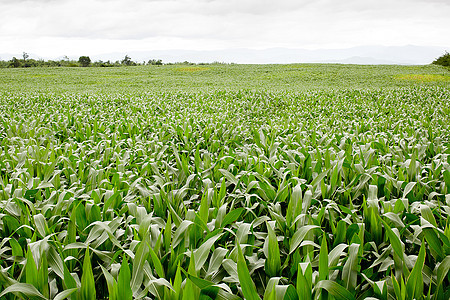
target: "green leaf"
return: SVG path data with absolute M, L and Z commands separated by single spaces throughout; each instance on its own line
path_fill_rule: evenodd
M 328 259 L 328 264 L 329 268 L 335 267 L 338 263 L 341 255 L 348 246 L 347 244 L 339 244 L 329 252 Z
M 199 216 L 200 218 L 205 224 L 208 223 L 208 214 L 209 210 L 208 195 L 208 191 L 206 190 L 203 194 L 201 199 L 199 211 Z
M 345 242 L 345 241 L 347 226 L 345 222 L 346 221 L 340 220 L 337 224 L 335 233 L 334 234 L 335 238 L 334 239 L 333 246 L 337 246 L 337 245 Z
M 133 262 L 132 273 L 130 285 L 134 295 L 137 293 L 142 284 L 144 275 L 143 268 L 144 270 L 144 265 L 147 260 L 149 249 L 148 244 L 144 241 L 142 241 L 137 247 L 136 253 Z
M 204 288 L 206 289 L 201 290 L 199 300 L 212 300 L 217 299 L 220 289 L 217 287 L 211 286 L 213 287 Z
M 436 221 L 436 220 L 432 212 L 430 207 L 427 205 L 421 205 L 420 208 L 421 213 L 422 217 L 435 227 L 438 227 Z
M 326 237 L 324 232 L 322 239 L 321 248 L 320 247 L 319 258 L 319 280 L 324 280 L 328 278 L 329 271 L 328 268 L 328 250 Z
M 297 277 L 296 288 L 299 299 L 312 299 L 312 269 L 310 261 L 305 263 L 299 263 L 298 266 Z
M 295 232 L 293 236 L 290 240 L 290 249 L 289 254 L 292 254 L 301 243 L 310 230 L 316 229 L 320 229 L 320 227 L 316 225 L 307 225 L 301 227 Z
M 225 249 L 220 247 L 217 247 L 214 251 L 211 258 L 209 262 L 208 271 L 207 269 L 207 274 L 210 275 L 219 271 L 219 269 L 222 264 L 223 260 L 225 256 L 228 252 L 229 251 Z
M 224 177 L 229 181 L 235 185 L 239 184 L 238 183 L 238 179 L 236 179 L 236 178 L 233 174 L 228 171 L 224 169 L 219 169 L 219 173 L 220 171 Z
M 404 190 L 403 197 L 404 198 L 406 198 L 408 194 L 412 191 L 414 187 L 417 183 L 418 182 L 409 182 L 406 186 Z
M 387 300 L 388 296 L 387 295 L 387 289 L 388 291 L 387 285 L 387 281 L 385 280 L 380 280 L 382 281 L 377 281 L 372 284 L 374 291 L 377 296 L 384 300 Z
M 126 256 L 127 255 L 124 255 L 122 263 L 120 269 L 118 277 L 117 284 L 118 299 L 125 300 L 133 299 L 133 293 L 130 284 L 131 277 L 130 270 Z
M 357 273 L 358 261 L 358 254 L 360 246 L 359 244 L 351 244 L 349 247 L 348 256 L 347 260 L 343 268 L 342 273 L 342 280 L 343 280 L 345 284 L 345 288 L 350 291 L 353 291 L 356 287 L 357 283 L 358 271 Z
M 281 260 L 279 247 L 277 238 L 275 233 L 270 224 L 266 222 L 266 226 L 268 230 L 268 246 L 267 257 L 265 261 L 265 269 L 268 276 L 273 277 L 279 275 L 281 268 Z
M 170 246 L 172 239 L 172 228 L 171 215 L 172 214 L 168 213 L 168 218 L 167 218 L 164 230 L 164 237 L 163 242 L 164 240 L 164 247 L 165 251 L 170 251 Z
M 38 287 L 39 286 L 38 281 L 38 269 L 37 267 L 30 248 L 28 248 L 28 250 L 26 254 L 25 277 L 25 282 L 34 286 L 34 287 Z
M 71 274 L 70 274 L 69 270 L 65 264 L 64 267 L 64 274 L 63 287 L 64 285 L 66 289 L 78 288 L 75 280 Z
M 51 246 L 49 249 L 47 254 L 48 258 L 48 264 L 53 271 L 62 279 L 64 279 L 64 264 L 61 258 L 62 257 L 64 257 L 55 250 L 55 249 L 56 248 Z
M 289 285 L 286 290 L 284 295 L 283 300 L 297 300 L 299 299 L 299 295 L 298 297 L 295 287 L 291 285 Z
M 406 282 L 407 293 L 410 299 L 419 299 L 423 297 L 423 278 L 422 271 L 424 266 L 426 253 L 425 247 L 425 243 L 423 241 L 415 264 Z
M 44 299 L 48 299 L 37 290 L 33 285 L 26 283 L 15 283 L 5 288 L 0 294 L 0 298 L 9 293 L 21 293 L 28 297 L 38 297 Z
M 177 267 L 177 268 L 174 281 L 173 284 L 173 290 L 174 288 L 173 294 L 176 294 L 174 295 L 179 296 L 181 292 L 182 279 L 181 274 L 181 269 L 179 261 Z
M 73 288 L 71 289 L 65 290 L 56 295 L 54 299 L 53 297 L 53 300 L 62 300 L 67 298 L 77 291 L 79 289 L 77 288 Z
M 44 296 L 48 298 L 49 297 L 49 293 L 48 268 L 47 255 L 44 251 L 41 255 L 39 268 L 38 271 L 38 289 Z
M 392 273 L 391 278 L 392 282 L 396 299 L 402 299 L 402 293 L 400 285 L 397 280 L 396 278 Z M 403 282 L 403 277 L 401 277 L 401 281 Z
M 42 237 L 46 237 L 49 233 L 49 231 L 47 223 L 44 216 L 42 214 L 38 214 L 33 216 L 35 226 L 38 232 Z
M 222 228 L 236 221 L 244 210 L 245 209 L 241 207 L 241 208 L 234 209 L 230 211 L 230 212 L 226 214 L 220 226 Z
M 435 257 L 437 261 L 441 261 L 445 256 L 441 242 L 441 241 L 437 235 L 434 228 L 426 227 L 428 228 L 423 228 L 422 231 L 427 242 L 429 246 L 434 252 L 432 252 L 432 255 L 438 257 Z
M 75 209 L 74 213 L 75 215 L 75 220 L 76 224 L 80 229 L 82 231 L 89 225 L 87 219 L 86 214 L 85 207 L 82 202 L 80 202 Z
M 149 244 L 147 248 L 149 250 L 150 256 L 154 267 L 156 272 L 160 278 L 164 278 L 165 276 L 163 267 L 161 263 L 161 262 L 156 254 L 150 246 Z
M 86 250 L 83 263 L 83 267 L 82 269 L 83 271 L 81 281 L 80 294 L 81 300 L 92 300 L 96 299 L 96 295 L 95 284 L 91 262 L 89 252 L 89 247 L 87 247 Z
M 183 240 L 185 235 L 189 228 L 190 227 L 194 224 L 192 221 L 187 220 L 183 220 L 176 230 L 173 236 L 172 243 L 172 247 L 174 248 Z
M 195 261 L 196 271 L 198 272 L 202 268 L 208 257 L 210 252 L 211 248 L 214 244 L 222 235 L 223 234 L 220 234 L 210 238 L 206 241 L 196 250 L 195 251 Z
M 109 299 L 112 300 L 118 300 L 117 282 L 116 281 L 112 275 L 101 265 L 100 266 L 101 268 L 107 283 L 107 286 L 109 294 Z
M 251 278 L 245 259 L 243 255 L 239 241 L 236 238 L 236 245 L 238 252 L 237 264 L 237 268 L 239 280 L 242 290 L 243 295 L 246 300 L 261 300 L 258 294 L 254 283 Z
M 392 247 L 397 256 L 401 259 L 403 258 L 403 248 L 402 243 L 398 236 L 394 233 L 388 224 L 380 217 L 381 222 L 384 224 L 384 227 L 387 235 L 390 241 Z
M 447 255 L 443 261 L 442 261 L 437 270 L 437 286 L 440 286 L 447 275 L 450 269 L 450 255 Z
M 9 241 L 9 243 L 12 249 L 12 255 L 17 257 L 21 257 L 23 256 L 23 252 L 22 248 L 18 242 L 14 239 L 12 237 Z
M 326 170 L 321 173 L 316 177 L 314 179 L 311 183 L 312 186 L 315 186 L 316 184 L 320 184 L 323 179 L 325 178 L 329 171 L 329 169 Z
M 194 283 L 190 280 L 188 280 L 185 285 L 183 289 L 183 295 L 182 299 L 184 300 L 197 299 L 199 296 L 200 292 L 200 288 L 194 285 Z M 189 261 L 188 274 L 195 276 L 197 275 L 195 269 L 195 253 L 191 251 L 191 256 Z
M 203 279 L 188 273 L 186 271 L 182 270 L 185 275 L 199 288 L 201 289 L 205 289 L 214 285 L 215 285 L 214 283 Z
M 302 194 L 301 185 L 299 184 L 292 188 L 292 190 L 291 197 L 290 197 L 286 214 L 286 217 L 287 225 L 290 226 L 292 225 L 292 220 L 293 220 L 301 213 L 302 207 Z
M 355 298 L 352 293 L 351 293 L 346 289 L 342 286 L 337 283 L 337 282 L 329 280 L 321 280 L 316 284 L 315 289 L 324 289 L 338 300 L 354 300 Z
M 275 286 L 279 283 L 280 279 L 280 277 L 274 277 L 270 278 L 266 286 L 265 292 L 263 298 L 265 300 L 276 300 L 276 293 Z

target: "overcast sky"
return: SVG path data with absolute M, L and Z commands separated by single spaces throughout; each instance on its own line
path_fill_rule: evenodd
M 0 53 L 20 54 L 24 51 L 43 57 L 53 57 L 87 55 L 96 55 L 104 53 L 173 49 L 202 50 L 233 49 L 240 48 L 261 49 L 277 47 L 311 49 L 344 48 L 365 45 L 401 46 L 408 45 L 450 47 L 450 0 L 248 0 L 57 0 L 0 0 Z

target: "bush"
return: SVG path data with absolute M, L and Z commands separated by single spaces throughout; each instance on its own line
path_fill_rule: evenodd
M 81 66 L 84 67 L 88 67 L 90 65 L 91 61 L 91 59 L 87 56 L 81 56 L 78 61 Z
M 109 60 L 105 62 L 101 60 L 94 62 L 93 65 L 95 67 L 113 67 L 115 66 L 114 63 L 113 63 Z
M 450 53 L 446 52 L 446 53 L 435 60 L 434 59 L 433 64 L 445 66 L 450 66 Z
M 15 57 L 13 57 L 9 62 L 9 67 L 13 68 L 17 68 L 22 66 L 22 64 L 20 60 Z
M 148 61 L 147 65 L 161 65 L 163 64 L 161 59 L 155 60 L 157 59 L 152 59 Z

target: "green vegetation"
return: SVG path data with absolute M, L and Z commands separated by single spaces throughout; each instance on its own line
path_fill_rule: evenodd
M 91 62 L 91 59 L 87 56 L 83 56 L 79 57 L 78 63 L 79 63 L 81 67 L 86 67 L 90 66 Z
M 443 67 L 434 65 L 420 66 L 377 66 L 306 64 L 278 65 L 230 65 L 218 64 L 200 65 L 176 64 L 174 65 L 154 65 L 130 67 L 94 68 L 54 68 L 0 69 L 0 91 L 19 92 L 46 92 L 59 93 L 63 92 L 86 93 L 128 93 L 139 94 L 147 92 L 182 92 L 186 93 L 197 92 L 228 91 L 250 90 L 255 91 L 291 92 L 317 90 L 368 89 L 394 89 L 402 87 L 431 86 L 442 86 L 449 87 L 449 70 Z M 422 76 L 435 80 L 415 80 L 409 76 Z
M 46 61 L 42 59 L 30 59 L 28 54 L 25 51 L 23 54 L 23 59 L 18 59 L 14 56 L 11 60 L 7 61 L 0 60 L 0 68 L 19 68 L 42 67 L 90 67 L 88 66 L 97 67 L 109 67 L 130 66 L 145 65 L 145 62 L 141 63 L 132 61 L 130 57 L 127 55 L 120 61 L 118 60 L 114 62 L 110 61 L 111 60 L 105 61 L 99 60 L 92 63 L 89 56 L 80 56 L 78 60 L 70 60 L 67 56 L 59 60 L 48 60 Z M 162 65 L 162 61 L 160 60 L 151 59 L 146 63 L 149 65 Z
M 151 66 L 126 68 L 0 69 L 0 299 L 245 299 L 450 299 L 450 93 L 447 69 L 436 66 L 417 67 L 321 65 L 231 66 L 212 65 L 208 66 Z M 435 80 L 412 80 L 396 77 L 408 75 L 432 76 Z
M 450 53 L 446 52 L 446 53 L 438 58 L 434 61 L 433 60 L 433 64 L 438 65 L 449 67 L 450 65 Z
M 409 80 L 421 82 L 426 82 L 437 81 L 441 82 L 450 81 L 450 75 L 446 75 L 428 74 L 406 74 L 402 75 L 398 75 L 394 78 L 404 80 Z

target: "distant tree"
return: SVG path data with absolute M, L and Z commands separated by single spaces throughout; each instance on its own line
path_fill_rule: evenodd
M 21 64 L 20 60 L 15 57 L 13 57 L 9 62 L 9 67 L 16 68 L 20 67 L 21 65 Z
M 127 54 L 121 62 L 122 65 L 129 66 L 136 66 L 136 63 L 132 61 L 130 57 Z
M 155 60 L 157 59 L 152 59 L 148 61 L 147 65 L 161 65 L 163 64 L 161 59 Z
M 37 60 L 28 58 L 26 61 L 25 65 L 23 66 L 26 67 L 37 67 L 41 65 L 39 65 L 39 61 L 37 61 Z
M 27 63 L 27 59 L 29 58 L 29 54 L 25 52 L 24 51 L 22 55 L 23 57 L 24 67 L 29 67 L 29 65 Z
M 445 54 L 444 54 L 435 60 L 434 59 L 433 64 L 445 66 L 450 66 L 450 52 L 449 54 L 446 50 Z
M 103 62 L 105 61 L 100 60 L 93 63 L 94 68 L 95 67 L 112 67 L 115 65 L 109 61 L 110 60 Z
M 87 56 L 81 56 L 78 61 L 81 66 L 84 67 L 88 67 L 91 63 L 91 59 Z

